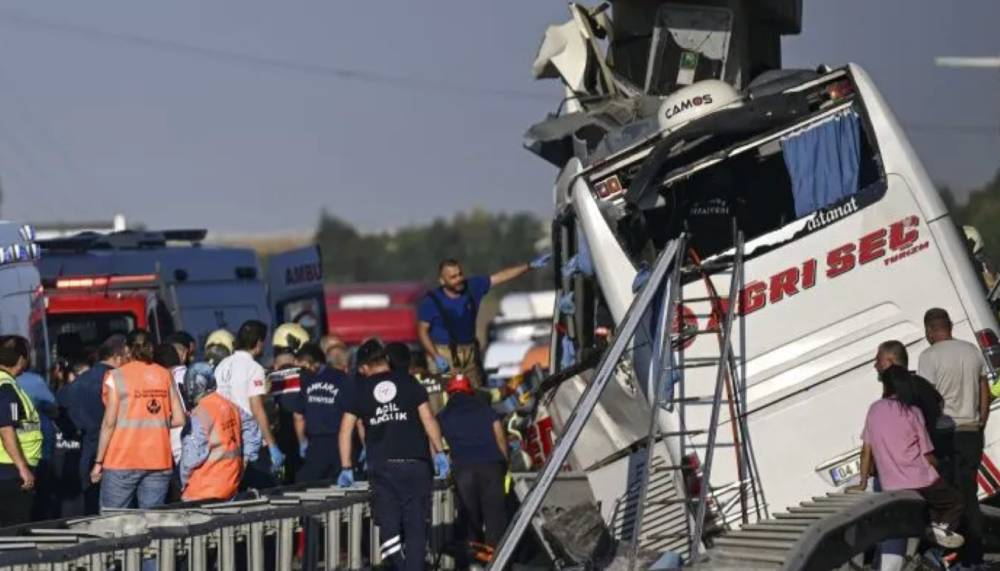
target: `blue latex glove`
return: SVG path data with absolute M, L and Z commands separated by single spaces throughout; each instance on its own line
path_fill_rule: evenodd
M 307 450 L 308 448 L 308 441 L 302 441 L 299 445 L 299 450 L 300 458 L 305 459 Z
M 572 277 L 576 274 L 580 272 L 579 266 L 579 262 L 577 256 L 573 256 L 562 268 L 561 273 L 564 278 L 568 279 Z
M 632 289 L 633 293 L 638 293 L 649 280 L 651 276 L 651 269 L 646 265 L 644 263 L 637 273 L 632 284 Z
M 337 483 L 338 487 L 344 488 L 348 488 L 354 485 L 354 475 L 352 469 L 343 469 L 339 475 L 337 479 Z
M 445 373 L 449 371 L 450 367 L 448 362 L 443 356 L 437 355 L 434 359 L 436 367 L 439 373 Z
M 367 462 L 366 447 L 362 447 L 360 452 L 358 458 L 357 464 L 363 468 L 367 469 Z
M 576 357 L 575 356 L 576 349 L 572 339 L 568 336 L 564 336 L 561 342 L 562 354 L 560 363 L 562 368 L 567 368 L 575 364 Z
M 569 291 L 560 296 L 558 303 L 559 312 L 564 315 L 575 315 L 574 291 Z
M 434 455 L 434 463 L 437 479 L 446 479 L 450 471 L 450 464 L 446 452 L 439 452 Z
M 536 270 L 547 266 L 550 262 L 552 255 L 549 251 L 540 255 L 534 259 L 529 263 L 529 267 Z
M 276 444 L 268 446 L 271 460 L 271 470 L 275 473 L 279 472 L 285 461 L 285 457 Z
M 577 267 L 580 272 L 588 276 L 595 276 L 595 271 L 593 261 L 586 235 L 582 232 L 579 226 L 577 227 L 578 247 L 578 251 L 575 257 L 577 260 Z

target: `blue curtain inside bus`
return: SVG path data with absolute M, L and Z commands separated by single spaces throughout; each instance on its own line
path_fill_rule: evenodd
M 855 112 L 848 111 L 786 138 L 782 142 L 783 155 L 791 180 L 796 216 L 800 217 L 835 203 L 858 192 L 859 181 L 860 144 L 859 117 Z

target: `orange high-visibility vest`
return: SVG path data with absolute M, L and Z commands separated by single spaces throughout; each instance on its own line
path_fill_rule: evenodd
M 159 365 L 133 361 L 119 368 L 109 371 L 102 392 L 106 404 L 109 390 L 114 390 L 118 397 L 118 404 L 116 426 L 109 443 L 103 464 L 106 469 L 133 470 L 170 470 L 173 464 L 169 431 L 171 415 L 171 392 L 173 381 L 169 371 Z M 113 388 L 109 387 L 107 379 L 111 380 Z
M 242 425 L 238 407 L 214 391 L 208 395 L 202 398 L 192 413 L 199 421 L 209 444 L 209 453 L 205 462 L 192 471 L 182 494 L 182 499 L 189 501 L 214 499 L 219 500 L 228 500 L 236 494 L 243 470 L 242 445 Z

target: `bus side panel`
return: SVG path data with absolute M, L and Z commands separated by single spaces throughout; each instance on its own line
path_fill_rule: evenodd
M 858 448 L 865 415 L 870 404 L 881 396 L 872 363 L 878 343 L 896 338 L 910 347 L 912 367 L 924 346 L 922 316 L 928 307 L 941 306 L 957 317 L 960 337 L 968 338 L 971 332 L 959 297 L 932 234 L 907 187 L 894 177 L 881 201 L 784 246 L 748 261 L 745 268 L 747 289 L 746 348 L 750 428 L 767 498 L 774 510 L 832 489 L 824 466 Z M 716 452 L 717 471 L 713 468 L 713 486 L 718 487 L 737 482 L 734 456 L 723 447 Z M 689 369 L 685 380 L 687 396 L 712 394 L 714 369 Z M 717 340 L 701 335 L 685 354 L 696 358 L 718 355 Z M 710 406 L 689 409 L 689 426 L 707 424 Z M 685 287 L 685 297 L 704 296 L 704 287 L 693 283 Z M 728 289 L 728 280 L 720 275 L 713 283 L 723 296 Z M 695 314 L 708 313 L 704 307 L 693 307 Z M 720 442 L 730 431 L 726 428 L 719 432 Z

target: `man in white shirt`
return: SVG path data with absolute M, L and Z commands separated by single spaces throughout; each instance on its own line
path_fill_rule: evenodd
M 961 531 L 967 540 L 959 553 L 961 562 L 967 565 L 977 565 L 983 562 L 982 531 L 982 517 L 977 496 L 978 488 L 977 475 L 984 447 L 983 431 L 989 415 L 991 395 L 987 377 L 986 363 L 981 351 L 975 344 L 952 338 L 952 323 L 945 309 L 933 308 L 924 313 L 925 337 L 931 345 L 919 357 L 918 374 L 933 384 L 944 399 L 944 411 L 931 435 L 941 477 L 962 493 L 965 506 Z
M 262 454 L 246 468 L 245 481 L 248 487 L 261 488 L 276 485 L 273 474 L 279 471 L 285 459 L 271 430 L 263 401 L 267 393 L 265 369 L 255 360 L 262 355 L 268 327 L 260 321 L 251 320 L 242 324 L 236 336 L 234 353 L 220 362 L 215 369 L 215 375 L 218 393 L 252 416 L 258 424 L 269 454 Z

